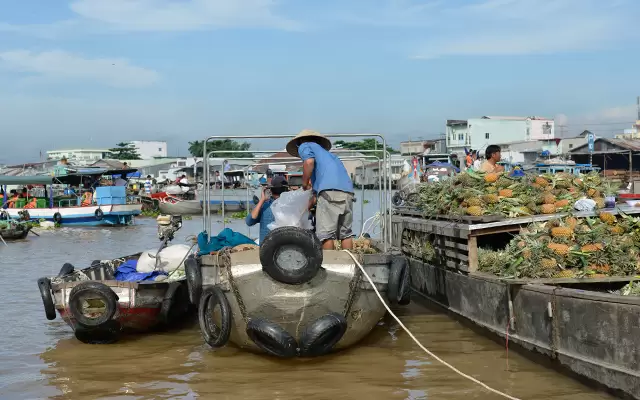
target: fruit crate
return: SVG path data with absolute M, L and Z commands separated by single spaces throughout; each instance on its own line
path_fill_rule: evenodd
M 499 248 L 506 245 L 520 229 L 532 223 L 548 221 L 566 216 L 566 213 L 559 214 L 539 215 L 507 219 L 491 222 L 474 223 L 440 220 L 400 214 L 393 215 L 391 228 L 393 240 L 392 244 L 406 254 L 414 258 L 423 260 L 433 265 L 465 272 L 476 272 L 478 268 L 478 248 L 487 246 Z M 588 212 L 575 212 L 573 216 L 580 218 L 597 216 L 600 211 L 616 214 L 623 212 L 629 215 L 640 214 L 640 207 L 631 207 L 626 205 L 611 209 Z M 425 255 L 433 253 L 432 259 L 426 259 Z M 433 249 L 427 248 L 429 243 Z

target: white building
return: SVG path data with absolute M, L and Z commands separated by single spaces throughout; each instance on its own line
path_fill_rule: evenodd
M 142 159 L 150 159 L 158 157 L 167 157 L 167 143 L 163 141 L 132 141 L 127 142 L 134 147 Z
M 65 158 L 72 164 L 81 165 L 85 165 L 107 157 L 108 159 L 109 149 L 71 149 L 69 150 L 50 150 L 46 152 L 48 160 L 58 160 Z
M 635 124 L 632 128 L 628 129 L 624 129 L 623 134 L 619 134 L 615 135 L 616 140 L 617 139 L 629 139 L 631 140 L 636 139 L 640 139 L 640 120 L 637 120 Z
M 554 120 L 540 117 L 510 117 L 485 116 L 466 120 L 448 120 L 446 126 L 446 145 L 449 152 L 464 155 L 464 149 L 484 150 L 488 145 L 521 141 L 551 140 L 555 138 L 555 131 Z

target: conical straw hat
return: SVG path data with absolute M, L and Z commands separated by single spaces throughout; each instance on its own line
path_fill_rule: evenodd
M 298 148 L 304 138 L 313 138 L 313 141 L 317 143 L 329 152 L 332 146 L 330 140 L 321 134 L 315 131 L 311 130 L 305 129 L 296 136 L 287 144 L 286 149 L 287 153 L 295 157 L 299 157 Z

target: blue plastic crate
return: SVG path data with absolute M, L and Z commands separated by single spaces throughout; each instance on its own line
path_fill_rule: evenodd
M 95 193 L 95 200 L 97 205 L 122 205 L 126 204 L 126 188 L 123 186 L 108 186 L 104 187 L 100 187 L 96 188 Z

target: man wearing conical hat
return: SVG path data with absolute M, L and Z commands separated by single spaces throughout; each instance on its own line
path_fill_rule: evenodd
M 290 155 L 301 158 L 303 162 L 303 186 L 305 190 L 313 189 L 317 199 L 316 210 L 316 235 L 322 241 L 324 249 L 334 249 L 334 240 L 341 240 L 343 249 L 353 249 L 353 233 L 352 229 L 353 217 L 353 201 L 354 195 L 353 184 L 343 164 L 335 154 L 328 152 L 331 148 L 331 143 L 329 139 L 317 132 L 309 130 L 303 130 L 287 144 L 286 149 Z

